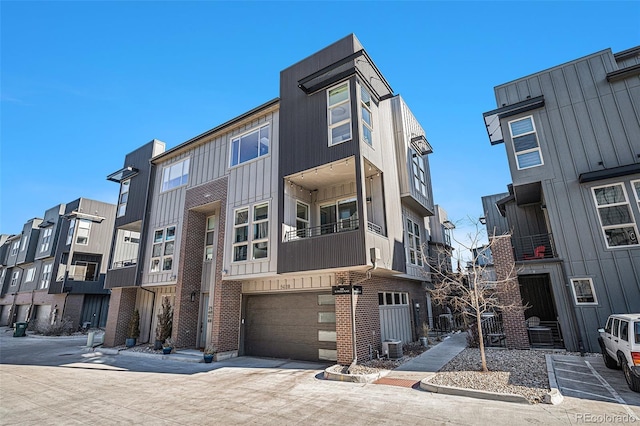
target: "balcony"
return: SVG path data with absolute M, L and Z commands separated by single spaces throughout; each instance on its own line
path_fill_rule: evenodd
M 341 220 L 338 222 L 320 225 L 320 226 L 289 230 L 284 233 L 284 242 L 288 242 L 296 239 L 314 237 L 348 231 L 357 230 L 359 227 L 359 222 L 357 217 L 349 219 Z
M 552 234 L 538 234 L 536 235 L 531 235 L 526 237 L 514 238 L 512 242 L 514 254 L 514 259 L 517 261 L 537 261 L 547 259 L 553 259 L 557 258 L 557 254 L 555 250 Z

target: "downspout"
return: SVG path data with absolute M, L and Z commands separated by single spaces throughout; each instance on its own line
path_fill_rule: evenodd
M 371 278 L 371 272 L 377 268 L 376 259 L 373 255 L 372 258 L 372 264 L 374 265 L 365 272 L 366 276 L 365 278 L 352 284 L 351 285 L 351 312 L 352 344 L 353 360 L 349 367 L 348 371 L 350 374 L 352 370 L 357 364 L 358 357 L 357 356 L 356 331 L 356 320 L 355 295 L 355 291 L 354 286 L 363 282 Z

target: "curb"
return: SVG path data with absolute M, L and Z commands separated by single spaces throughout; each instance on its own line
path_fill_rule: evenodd
M 363 374 L 351 374 L 331 372 L 326 369 L 324 371 L 324 379 L 328 380 L 337 381 L 357 383 L 371 383 L 389 374 L 390 370 L 383 370 L 377 373 Z
M 174 353 L 166 355 L 162 354 L 153 354 L 109 348 L 86 348 L 86 352 L 93 352 L 108 355 L 118 355 L 141 358 L 153 358 L 163 360 L 193 363 L 204 363 L 204 360 L 202 356 L 183 355 L 179 353 Z
M 531 404 L 524 396 L 512 394 L 508 394 L 485 391 L 437 385 L 429 383 L 429 379 L 425 379 L 420 382 L 420 388 L 429 392 L 460 396 L 470 397 L 474 398 L 510 402 L 531 405 Z
M 545 353 L 545 357 L 550 390 L 545 396 L 543 402 L 548 404 L 557 405 L 563 402 L 564 398 L 559 389 L 557 384 L 554 367 L 553 369 L 552 355 L 546 354 Z

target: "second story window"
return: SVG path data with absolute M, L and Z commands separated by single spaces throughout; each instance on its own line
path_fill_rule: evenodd
M 174 188 L 188 184 L 190 159 L 188 158 L 163 168 L 161 192 L 167 191 Z
M 414 182 L 414 186 L 417 192 L 427 197 L 427 189 L 426 166 L 425 161 L 423 156 L 411 148 L 412 158 L 412 165 Z
M 174 225 L 169 227 L 155 230 L 153 240 L 151 261 L 150 272 L 172 271 L 174 249 L 176 233 L 176 228 Z
M 117 211 L 117 217 L 125 216 L 126 208 L 129 194 L 130 180 L 124 180 L 121 184 L 120 192 Z
M 541 152 L 536 132 L 534 121 L 532 116 L 527 117 L 509 122 L 509 126 L 511 133 L 518 170 L 539 166 L 543 164 Z
M 372 136 L 373 129 L 372 112 L 371 103 L 372 105 L 371 97 L 368 91 L 363 87 L 361 87 L 361 97 L 360 101 L 361 105 L 362 131 L 362 138 L 367 144 L 371 146 L 373 145 Z
M 236 262 L 249 260 L 249 253 L 251 253 L 251 260 L 263 259 L 268 257 L 269 221 L 269 203 L 255 204 L 252 209 L 244 208 L 236 210 L 234 215 L 233 248 L 233 261 Z M 251 246 L 251 252 L 248 251 Z
M 233 261 L 243 261 L 247 260 L 248 246 L 248 237 L 249 233 L 248 229 L 249 225 L 249 210 L 245 208 L 236 211 L 234 216 L 233 249 Z
M 337 86 L 327 90 L 328 141 L 330 146 L 350 140 L 352 138 L 351 131 L 351 107 L 348 81 Z
M 639 244 L 637 235 L 638 231 L 623 183 L 618 183 L 610 185 L 592 188 L 599 219 L 605 238 L 606 244 L 608 248 L 630 246 Z
M 270 138 L 269 133 L 270 125 L 267 124 L 259 128 L 232 139 L 231 144 L 231 153 L 230 166 L 232 167 L 266 155 L 269 153 Z
M 43 267 L 42 277 L 41 278 L 40 289 L 47 289 L 49 286 L 51 278 L 52 270 L 52 264 L 48 263 L 50 264 L 45 264 Z
M 268 257 L 269 215 L 269 208 L 268 204 L 262 204 L 254 206 L 253 223 L 253 229 L 254 227 L 252 246 L 253 244 L 253 259 L 260 259 Z
M 16 241 L 12 243 L 11 250 L 11 255 L 14 256 L 18 254 L 20 243 L 20 241 Z
M 88 245 L 92 221 L 84 219 L 79 219 L 77 222 L 78 227 L 76 239 L 76 243 L 80 245 Z
M 43 230 L 42 240 L 41 238 L 40 254 L 41 253 L 46 252 L 49 248 L 53 229 L 51 228 L 47 228 Z
M 414 265 L 423 266 L 422 245 L 419 225 L 410 219 L 406 220 L 408 242 L 409 262 Z

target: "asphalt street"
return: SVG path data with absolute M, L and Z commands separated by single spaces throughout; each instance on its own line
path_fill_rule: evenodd
M 0 425 L 35 424 L 151 424 L 155 425 L 234 424 L 322 424 L 360 425 L 369 424 L 473 424 L 510 425 L 531 424 L 638 423 L 628 412 L 640 417 L 640 407 L 606 399 L 598 400 L 569 395 L 561 405 L 527 405 L 435 394 L 415 389 L 384 385 L 346 383 L 321 380 L 324 365 L 280 360 L 243 357 L 211 364 L 168 361 L 158 357 L 137 357 L 105 354 L 85 348 L 86 337 L 51 339 L 29 337 L 16 339 L 0 328 Z

